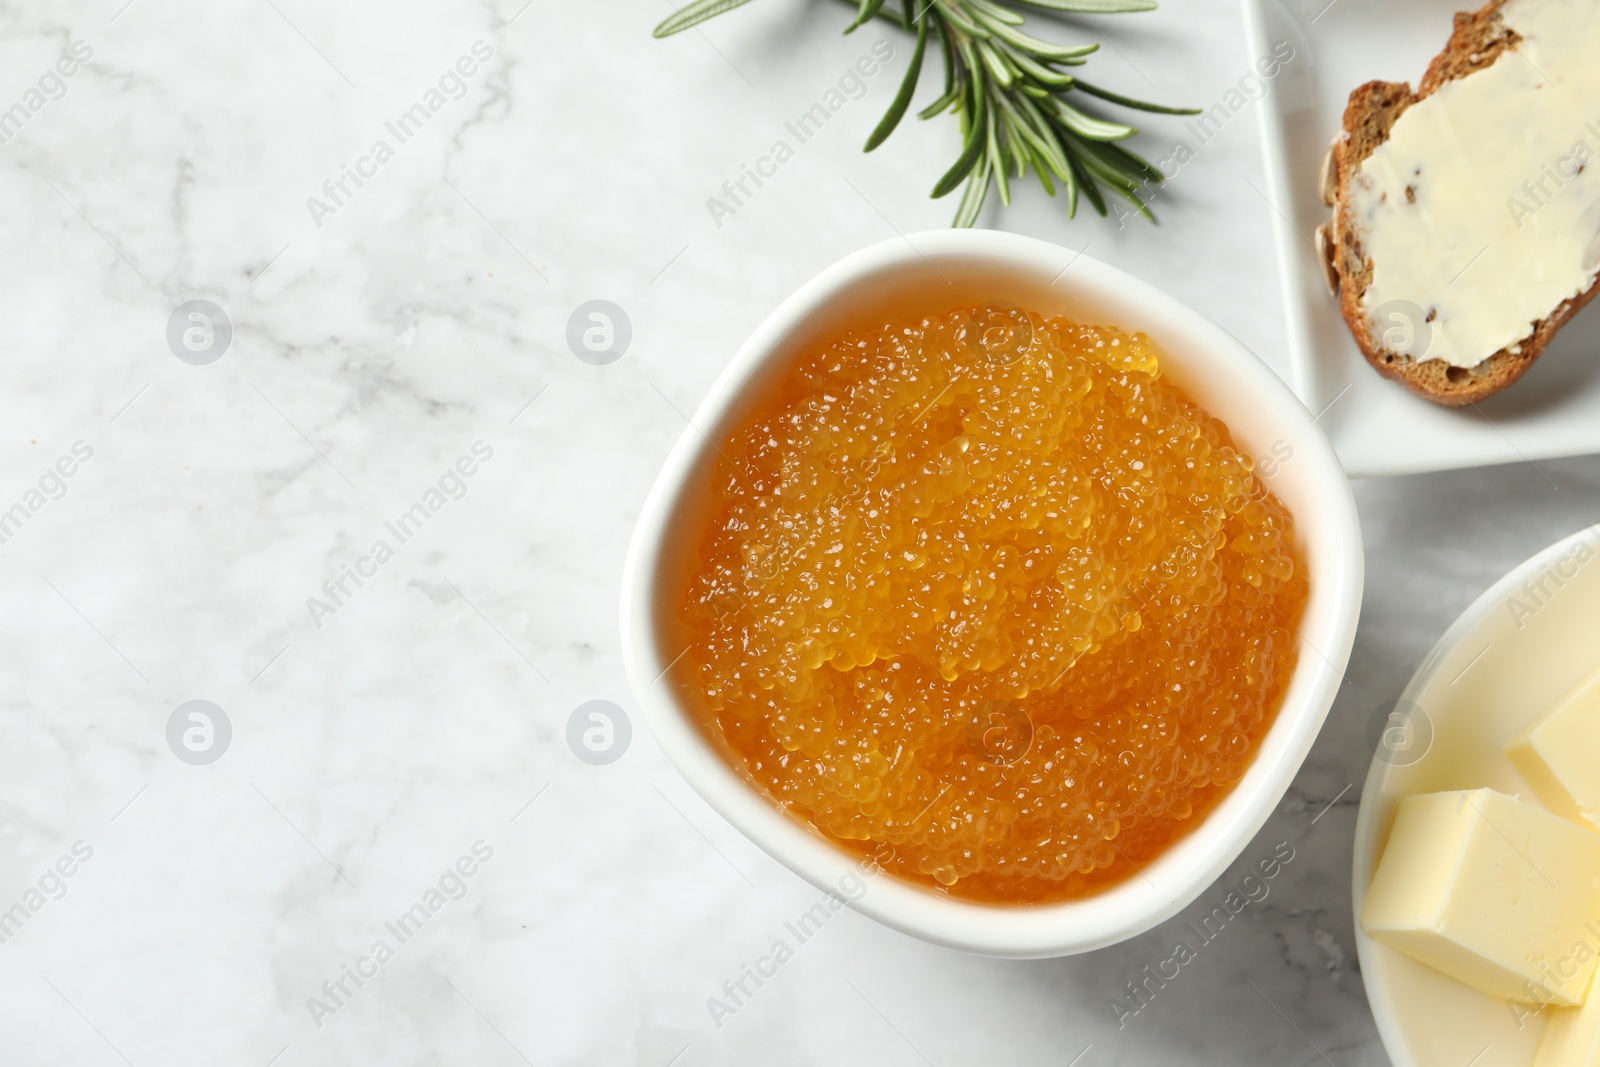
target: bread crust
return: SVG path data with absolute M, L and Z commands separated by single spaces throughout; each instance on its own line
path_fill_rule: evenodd
M 1501 13 L 1505 0 L 1493 0 L 1475 11 L 1455 14 L 1453 33 L 1443 51 L 1432 60 L 1415 93 L 1407 83 L 1369 82 L 1352 91 L 1343 119 L 1343 132 L 1334 144 L 1335 203 L 1332 226 L 1332 267 L 1338 278 L 1340 310 L 1364 356 L 1379 373 L 1398 382 L 1417 395 L 1443 406 L 1459 406 L 1475 403 L 1511 385 L 1522 376 L 1566 323 L 1600 291 L 1600 282 L 1558 305 L 1547 317 L 1536 323 L 1532 334 L 1514 346 L 1501 349 L 1472 368 L 1458 368 L 1438 358 L 1419 361 L 1389 349 L 1373 331 L 1373 322 L 1360 305 L 1372 279 L 1372 266 L 1363 249 L 1346 201 L 1362 162 L 1386 140 L 1393 125 L 1404 111 L 1448 82 L 1487 67 L 1521 39 L 1505 25 Z

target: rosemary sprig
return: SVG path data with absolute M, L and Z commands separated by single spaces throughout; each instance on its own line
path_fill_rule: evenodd
M 1099 45 L 1061 46 L 1024 32 L 1026 18 L 1016 8 L 1029 7 L 1065 13 L 1108 14 L 1155 9 L 1157 0 L 904 0 L 898 12 L 883 0 L 846 0 L 858 9 L 845 34 L 878 17 L 916 34 L 916 45 L 902 83 L 885 116 L 869 137 L 864 150 L 871 152 L 893 132 L 908 109 L 918 82 L 929 38 L 936 38 L 943 58 L 943 93 L 917 115 L 924 120 L 952 110 L 960 122 L 964 145 L 954 164 L 934 185 L 931 196 L 938 199 L 965 185 L 952 225 L 973 226 L 992 186 L 997 186 L 1002 204 L 1011 203 L 1010 181 L 1032 170 L 1052 197 L 1058 181 L 1066 193 L 1069 216 L 1075 216 L 1080 193 L 1102 217 L 1109 212 L 1103 188 L 1128 200 L 1139 215 L 1155 220 L 1139 192 L 1162 184 L 1163 172 L 1120 144 L 1138 132 L 1138 128 L 1096 115 L 1096 101 L 1162 114 L 1197 114 L 1199 110 L 1167 107 L 1123 96 L 1081 80 L 1069 70 L 1083 65 Z M 671 36 L 751 0 L 693 0 L 655 28 L 655 37 Z

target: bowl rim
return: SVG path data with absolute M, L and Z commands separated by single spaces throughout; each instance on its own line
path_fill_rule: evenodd
M 990 230 L 945 230 L 902 235 L 849 254 L 804 284 L 761 323 L 721 372 L 672 449 L 643 504 L 624 567 L 620 617 L 625 670 L 643 717 L 664 752 L 699 796 L 763 850 L 816 887 L 846 897 L 850 906 L 888 926 L 937 944 L 994 957 L 1041 958 L 1091 951 L 1135 936 L 1174 916 L 1220 876 L 1265 824 L 1303 763 L 1341 685 L 1358 621 L 1364 570 L 1361 533 L 1351 486 L 1326 439 L 1298 398 L 1271 369 L 1228 332 L 1168 294 L 1086 254 L 1030 237 Z M 940 261 L 1001 261 L 1018 274 L 1059 283 L 1079 301 L 1136 307 L 1141 322 L 1122 326 L 1146 330 L 1152 321 L 1183 342 L 1181 357 L 1163 346 L 1170 361 L 1219 371 L 1229 386 L 1229 405 L 1270 427 L 1291 447 L 1290 482 L 1299 483 L 1317 522 L 1295 515 L 1315 579 L 1301 627 L 1301 657 L 1278 712 L 1247 772 L 1194 828 L 1133 877 L 1081 900 L 1035 905 L 997 905 L 954 898 L 894 877 L 877 879 L 858 896 L 841 892 L 845 877 L 873 870 L 780 811 L 717 753 L 664 679 L 672 664 L 660 646 L 655 608 L 664 536 L 710 443 L 701 428 L 725 420 L 758 369 L 777 356 L 789 334 L 856 285 Z M 1320 648 L 1304 635 L 1308 629 L 1322 637 Z
M 1376 957 L 1379 944 L 1362 930 L 1360 919 L 1370 881 L 1378 859 L 1374 840 L 1375 826 L 1389 766 L 1374 752 L 1363 786 L 1353 835 L 1351 876 L 1353 929 L 1358 960 L 1370 1008 L 1384 1048 L 1395 1067 L 1424 1067 L 1412 1053 L 1412 1046 L 1393 1006 L 1384 972 Z M 1579 529 L 1527 557 L 1484 590 L 1450 624 L 1422 660 L 1402 690 L 1398 700 L 1414 702 L 1425 692 L 1466 640 L 1484 629 L 1509 599 L 1521 590 L 1528 577 L 1569 556 L 1574 547 L 1581 542 L 1593 548 L 1600 544 L 1600 523 Z

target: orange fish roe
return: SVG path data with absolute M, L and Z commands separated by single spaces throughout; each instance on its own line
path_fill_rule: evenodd
M 800 360 L 776 396 L 722 446 L 709 515 L 682 613 L 691 643 L 678 676 L 737 765 L 783 808 L 824 836 L 904 877 L 979 901 L 1028 902 L 1077 898 L 1130 876 L 1197 820 L 1244 772 L 1298 660 L 1295 631 L 1308 591 L 1295 565 L 1292 518 L 1231 443 L 1227 429 L 1159 375 L 1157 355 L 1144 335 L 1042 317 L 999 303 L 849 336 Z

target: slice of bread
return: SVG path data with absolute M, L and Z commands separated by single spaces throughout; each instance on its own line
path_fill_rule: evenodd
M 1322 173 L 1322 198 L 1334 210 L 1332 222 L 1318 229 L 1317 246 L 1325 257 L 1329 286 L 1336 292 L 1344 318 L 1366 359 L 1383 375 L 1397 381 L 1416 394 L 1441 405 L 1458 406 L 1476 402 L 1516 382 L 1545 349 L 1555 334 L 1600 291 L 1600 282 L 1553 307 L 1518 344 L 1504 348 L 1470 368 L 1454 366 L 1439 358 L 1416 360 L 1385 345 L 1378 325 L 1361 305 L 1374 271 L 1346 201 L 1361 163 L 1388 138 L 1391 128 L 1404 111 L 1448 82 L 1486 68 L 1521 39 L 1501 19 L 1504 0 L 1492 0 L 1478 10 L 1455 15 L 1453 32 L 1444 50 L 1433 59 L 1415 93 L 1407 83 L 1369 82 L 1352 91 L 1343 119 L 1343 132 L 1335 139 Z

